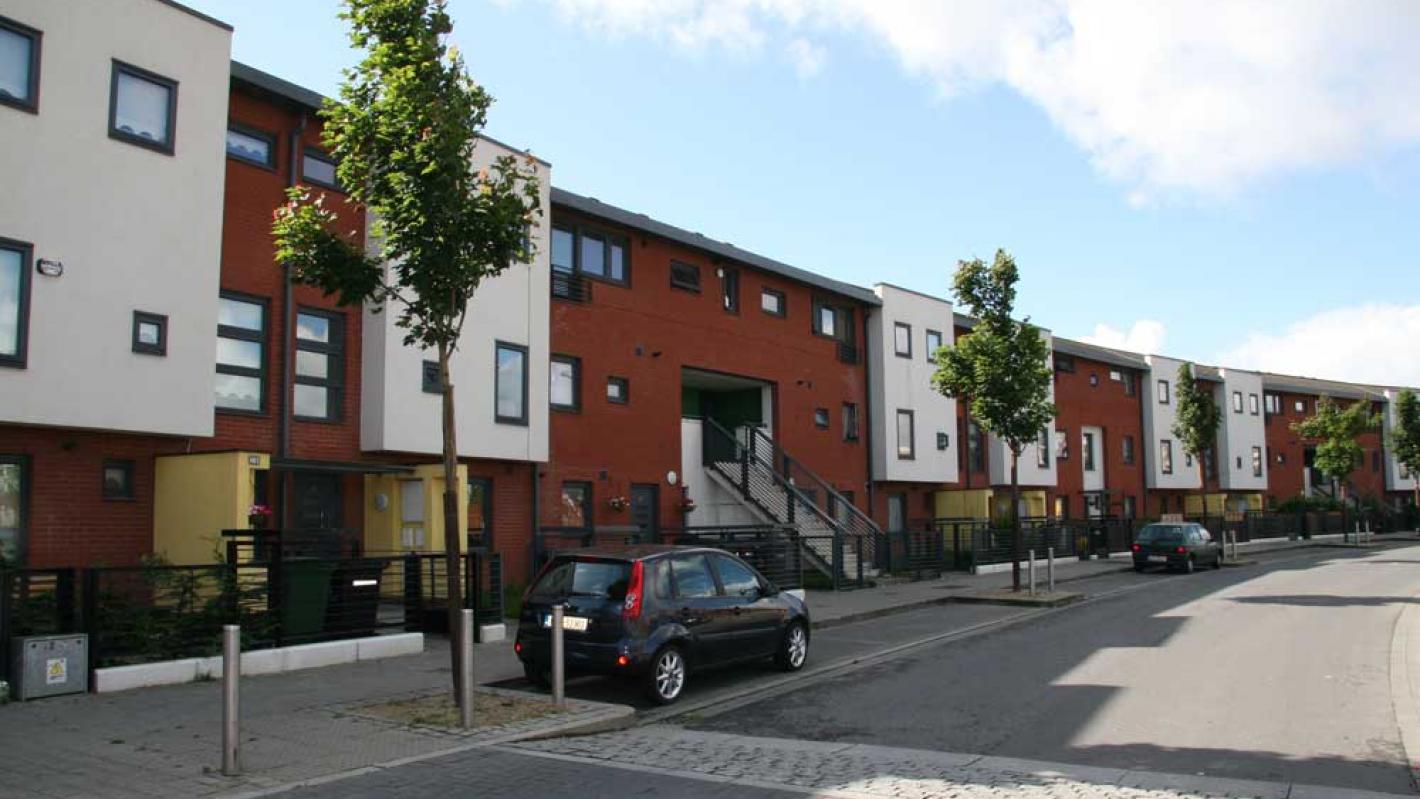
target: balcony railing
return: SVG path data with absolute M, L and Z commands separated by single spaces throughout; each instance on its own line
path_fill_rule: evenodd
M 592 294 L 592 281 L 581 274 L 565 272 L 554 270 L 551 274 L 550 290 L 552 298 L 581 303 L 590 302 Z

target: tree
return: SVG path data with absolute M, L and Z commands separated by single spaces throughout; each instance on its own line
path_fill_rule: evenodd
M 1416 493 L 1417 505 L 1420 505 L 1420 396 L 1409 390 L 1402 390 L 1395 399 L 1395 409 L 1396 421 L 1390 436 L 1390 443 L 1396 459 L 1412 477 L 1417 480 Z
M 1372 414 L 1367 402 L 1358 400 L 1344 410 L 1328 397 L 1322 397 L 1316 404 L 1316 410 L 1310 418 L 1292 424 L 1292 429 L 1300 435 L 1317 442 L 1313 465 L 1324 476 L 1340 485 L 1340 499 L 1346 499 L 1345 481 L 1363 458 L 1364 450 L 1356 440 L 1361 434 L 1375 429 L 1380 421 Z
M 1221 413 L 1215 402 L 1211 388 L 1200 385 L 1194 374 L 1192 364 L 1182 363 L 1177 371 L 1175 392 L 1177 415 L 1171 431 L 1179 439 L 1183 451 L 1198 462 L 1201 477 L 1206 477 L 1204 466 L 1206 455 L 1215 444 L 1222 418 Z M 1206 481 L 1201 478 L 1200 483 L 1206 492 Z
M 443 511 L 450 633 L 457 645 L 457 609 L 463 606 L 460 563 L 455 396 L 449 368 L 476 288 L 511 265 L 533 259 L 529 231 L 542 211 L 533 157 L 499 157 L 486 169 L 475 169 L 473 158 L 492 98 L 467 74 L 460 54 L 445 42 L 453 27 L 443 0 L 346 0 L 340 17 L 350 26 L 350 43 L 364 58 L 345 74 L 338 102 L 328 101 L 322 110 L 324 142 L 338 162 L 337 175 L 352 204 L 372 212 L 369 254 L 336 232 L 337 215 L 306 190 L 294 188 L 273 223 L 278 259 L 294 280 L 321 288 L 344 304 L 366 304 L 378 311 L 397 306 L 396 325 L 404 331 L 404 345 L 437 352 L 442 399 Z M 456 694 L 459 680 L 459 645 L 452 646 Z
M 990 267 L 979 259 L 959 262 L 953 281 L 954 296 L 980 320 L 969 335 L 962 337 L 954 346 L 940 350 L 932 385 L 940 393 L 962 400 L 980 428 L 1002 440 L 1011 452 L 1012 539 L 1012 570 L 1014 590 L 1020 590 L 1020 558 L 1022 547 L 1018 469 L 1019 457 L 1026 446 L 1037 441 L 1056 414 L 1049 397 L 1053 375 L 1049 365 L 1049 348 L 1039 329 L 1026 319 L 1018 323 L 1012 317 L 1019 274 L 1013 258 L 1003 250 L 998 250 Z

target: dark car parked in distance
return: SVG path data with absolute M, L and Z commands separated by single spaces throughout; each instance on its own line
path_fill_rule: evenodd
M 577 550 L 558 554 L 542 569 L 524 596 L 515 647 L 529 681 L 545 686 L 551 666 L 551 608 L 563 603 L 565 668 L 568 674 L 601 674 L 639 678 L 653 702 L 672 703 L 682 694 L 689 674 L 700 669 L 770 658 L 783 670 L 799 670 L 807 659 L 810 625 L 809 611 L 801 599 L 776 587 L 745 562 L 722 550 L 665 545 L 640 545 Z
M 1140 530 L 1132 546 L 1134 570 L 1142 572 L 1150 565 L 1161 565 L 1190 573 L 1200 566 L 1206 565 L 1221 569 L 1222 549 L 1206 529 L 1195 523 L 1166 523 L 1151 523 Z

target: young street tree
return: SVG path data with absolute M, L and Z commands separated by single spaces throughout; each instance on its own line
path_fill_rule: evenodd
M 982 429 L 1003 441 L 1011 452 L 1012 540 L 1012 570 L 1014 590 L 1020 590 L 1020 558 L 1022 547 L 1018 461 L 1025 446 L 1036 442 L 1055 416 L 1055 408 L 1048 397 L 1053 376 L 1048 361 L 1050 351 L 1039 329 L 1025 320 L 1017 322 L 1012 317 L 1019 273 L 1013 258 L 1003 250 L 998 250 L 990 267 L 979 259 L 959 262 L 953 281 L 954 295 L 979 321 L 970 334 L 961 338 L 954 346 L 940 350 L 932 385 L 940 393 L 965 401 L 970 415 Z
M 1183 451 L 1194 458 L 1199 468 L 1201 489 L 1206 493 L 1206 479 L 1205 459 L 1216 441 L 1222 418 L 1221 413 L 1214 400 L 1211 387 L 1201 386 L 1195 378 L 1192 364 L 1182 363 L 1177 371 L 1175 392 L 1177 413 L 1175 422 L 1171 429 L 1172 433 L 1179 438 Z
M 335 213 L 303 189 L 292 189 L 288 204 L 278 209 L 273 226 L 278 258 L 294 280 L 321 288 L 344 304 L 367 304 L 377 310 L 393 309 L 407 346 L 436 351 L 442 392 L 443 519 L 451 635 L 457 630 L 455 609 L 462 607 L 458 497 L 455 397 L 449 366 L 479 283 L 533 257 L 528 232 L 542 212 L 534 159 L 499 157 L 487 169 L 474 168 L 473 154 L 492 99 L 467 73 L 461 56 L 445 42 L 453 27 L 443 0 L 347 0 L 340 17 L 349 24 L 352 47 L 364 53 L 363 61 L 346 73 L 338 102 L 328 102 L 322 112 L 324 141 L 337 161 L 337 174 L 352 203 L 373 213 L 369 238 L 378 245 L 368 254 L 338 233 Z M 454 646 L 454 678 L 457 684 L 459 646 Z
M 1317 442 L 1313 465 L 1323 475 L 1339 485 L 1339 499 L 1346 500 L 1346 480 L 1363 458 L 1364 452 L 1357 439 L 1361 434 L 1375 429 L 1380 421 L 1370 412 L 1369 402 L 1358 401 L 1343 410 L 1327 396 L 1317 401 L 1315 413 L 1309 418 L 1292 424 L 1292 429 L 1300 435 Z
M 1420 397 L 1408 389 L 1399 393 L 1395 401 L 1396 422 L 1390 436 L 1390 443 L 1396 459 L 1412 477 L 1417 479 L 1416 495 L 1417 505 L 1420 505 Z

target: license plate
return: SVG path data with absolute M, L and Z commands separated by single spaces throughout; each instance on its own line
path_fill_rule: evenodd
M 1148 561 L 1161 561 L 1159 562 L 1167 561 L 1168 557 L 1166 554 L 1152 554 L 1148 556 Z
M 563 616 L 562 623 L 563 629 L 567 631 L 584 632 L 588 629 L 589 619 L 585 617 L 571 616 Z M 550 629 L 552 625 L 552 618 L 551 614 L 544 614 L 542 618 L 542 627 Z

